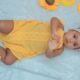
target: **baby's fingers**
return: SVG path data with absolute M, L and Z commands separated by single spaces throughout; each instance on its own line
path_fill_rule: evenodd
M 53 32 L 52 37 L 52 38 L 56 40 L 58 43 L 60 41 L 60 37 L 59 34 L 55 33 L 55 35 Z
M 48 45 L 50 50 L 53 50 L 56 46 L 57 42 L 56 44 L 56 41 L 52 40 L 49 40 Z

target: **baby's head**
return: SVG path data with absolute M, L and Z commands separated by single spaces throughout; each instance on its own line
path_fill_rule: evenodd
M 74 30 L 75 29 L 72 29 L 67 32 L 65 32 L 64 37 L 64 46 L 68 47 L 66 48 L 76 49 L 80 49 L 80 33 L 78 29 Z

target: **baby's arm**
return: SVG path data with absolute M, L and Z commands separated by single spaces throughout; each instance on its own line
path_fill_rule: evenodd
M 51 29 L 53 33 L 55 29 L 56 30 L 58 28 L 60 28 L 64 29 L 64 27 L 62 23 L 58 18 L 54 17 L 51 19 Z
M 16 58 L 10 50 L 11 49 L 6 48 L 8 49 L 0 48 L 0 54 L 2 62 L 8 65 L 9 65 L 13 64 L 16 60 Z
M 0 32 L 6 34 L 10 33 L 13 29 L 14 25 L 14 24 L 13 20 L 0 20 Z
M 46 52 L 46 56 L 49 58 L 51 58 L 59 55 L 63 52 L 64 48 L 63 47 L 61 48 L 56 50 L 52 50 L 48 49 Z
M 54 40 L 52 40 L 48 43 L 49 47 L 47 51 L 46 52 L 46 56 L 50 58 L 58 55 L 62 53 L 64 49 L 64 47 L 63 47 L 59 49 L 54 50 L 57 44 L 57 42 L 58 44 L 60 39 L 59 35 L 58 35 L 56 30 L 59 28 L 60 28 L 64 29 L 63 25 L 58 18 L 55 17 L 51 19 L 51 24 L 52 38 Z
M 46 56 L 50 58 L 54 57 L 62 53 L 64 49 L 64 46 L 60 47 L 62 48 L 56 49 L 58 41 L 56 40 L 49 40 L 48 44 L 48 48 L 46 52 Z

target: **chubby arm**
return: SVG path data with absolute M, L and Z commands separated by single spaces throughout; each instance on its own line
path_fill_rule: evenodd
M 14 25 L 14 24 L 13 20 L 0 20 L 0 32 L 6 34 L 10 33 L 13 29 Z
M 64 29 L 63 25 L 58 18 L 55 17 L 51 19 L 51 26 L 52 36 L 52 40 L 49 40 L 48 45 L 48 50 L 46 52 L 46 56 L 50 58 L 53 57 L 54 57 L 62 53 L 64 49 L 64 47 L 63 47 L 59 49 L 53 50 L 55 49 L 57 44 L 59 43 L 60 39 L 59 33 L 58 35 L 56 29 L 57 31 L 57 27 L 58 28 Z
M 52 33 L 55 29 L 59 28 L 62 28 L 64 31 L 64 26 L 60 20 L 56 17 L 53 17 L 51 20 L 51 27 Z
M 48 49 L 46 52 L 46 56 L 49 58 L 51 58 L 59 55 L 63 52 L 64 48 L 64 47 L 61 48 L 56 50 L 52 50 Z
M 7 49 L 3 48 L 0 48 L 0 51 L 1 61 L 6 64 L 9 65 L 13 64 L 16 60 L 16 58 L 10 50 L 11 49 L 5 48 Z

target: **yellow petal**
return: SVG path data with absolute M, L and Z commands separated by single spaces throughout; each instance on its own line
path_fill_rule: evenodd
M 74 5 L 76 1 L 77 0 L 61 0 L 62 5 L 67 6 L 65 7 L 70 7 Z
M 78 13 L 80 13 L 80 2 L 77 7 Z
M 47 0 L 40 0 L 40 5 L 47 10 L 57 10 L 58 6 L 59 6 L 60 0 L 55 0 L 55 2 L 51 5 L 50 5 L 45 1 Z

